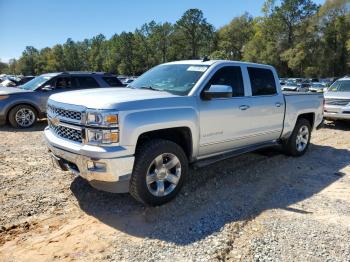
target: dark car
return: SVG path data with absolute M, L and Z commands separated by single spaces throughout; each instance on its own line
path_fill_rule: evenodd
M 41 75 L 18 87 L 0 87 L 0 123 L 4 123 L 8 121 L 13 127 L 22 128 L 26 128 L 32 126 L 38 118 L 42 118 L 46 116 L 46 111 L 47 101 L 50 95 L 60 92 L 71 91 L 80 89 L 109 87 L 123 87 L 124 85 L 120 82 L 116 76 L 105 73 L 81 72 L 64 72 L 60 73 L 51 73 Z

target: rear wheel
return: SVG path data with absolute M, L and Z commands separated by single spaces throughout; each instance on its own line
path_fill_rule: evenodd
M 130 192 L 133 197 L 144 204 L 151 205 L 161 205 L 173 199 L 179 192 L 187 175 L 188 169 L 188 163 L 186 155 L 180 146 L 170 140 L 152 140 L 141 146 L 136 155 L 135 164 L 130 183 Z
M 300 156 L 304 154 L 308 148 L 311 137 L 311 126 L 309 121 L 305 119 L 301 118 L 297 122 L 291 136 L 289 138 L 283 145 L 286 154 L 294 156 Z
M 13 108 L 9 113 L 9 121 L 12 126 L 16 128 L 28 128 L 32 126 L 36 121 L 37 119 L 37 115 L 36 111 L 33 107 L 26 105 L 18 105 Z

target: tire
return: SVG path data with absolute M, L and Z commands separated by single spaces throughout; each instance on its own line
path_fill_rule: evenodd
M 137 151 L 134 167 L 130 182 L 129 192 L 135 199 L 144 204 L 154 206 L 161 205 L 173 199 L 179 192 L 187 176 L 188 170 L 188 160 L 182 148 L 177 144 L 171 141 L 159 139 L 155 139 L 144 143 Z
M 284 151 L 287 155 L 296 156 L 294 157 L 302 156 L 307 151 L 311 137 L 311 126 L 309 121 L 305 119 L 301 118 L 297 122 L 291 135 L 288 140 L 283 143 L 283 147 Z M 304 146 L 300 146 L 301 143 Z M 306 134 L 307 132 L 307 136 L 306 138 Z M 300 136 L 302 136 L 302 140 Z M 303 127 L 303 132 L 302 130 Z
M 32 107 L 27 105 L 18 105 L 11 109 L 8 116 L 9 123 L 10 123 L 12 127 L 17 128 L 28 128 L 35 124 L 37 120 L 37 114 L 36 110 Z

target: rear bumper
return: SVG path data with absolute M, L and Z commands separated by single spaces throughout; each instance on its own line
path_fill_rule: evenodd
M 49 129 L 45 129 L 45 137 L 54 165 L 64 171 L 70 171 L 84 178 L 94 187 L 100 190 L 116 193 L 125 193 L 129 191 L 129 184 L 134 162 L 134 156 L 104 157 L 106 156 L 101 155 L 99 151 L 94 152 L 90 150 L 89 155 L 85 155 L 74 152 L 68 148 L 58 147 L 56 139 L 61 139 L 54 136 Z

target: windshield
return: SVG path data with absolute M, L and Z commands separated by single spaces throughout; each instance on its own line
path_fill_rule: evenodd
M 25 85 L 20 86 L 20 88 L 28 90 L 34 90 L 36 89 L 46 82 L 52 78 L 52 76 L 39 76 L 31 80 L 24 84 Z
M 329 91 L 336 92 L 350 92 L 350 80 L 340 80 L 335 82 L 330 86 Z
M 159 65 L 148 71 L 131 83 L 128 87 L 135 88 L 146 88 L 159 91 L 164 91 L 169 92 L 173 94 L 180 95 L 187 95 L 193 87 L 209 66 L 207 65 L 199 65 L 177 64 L 170 64 L 166 65 Z

